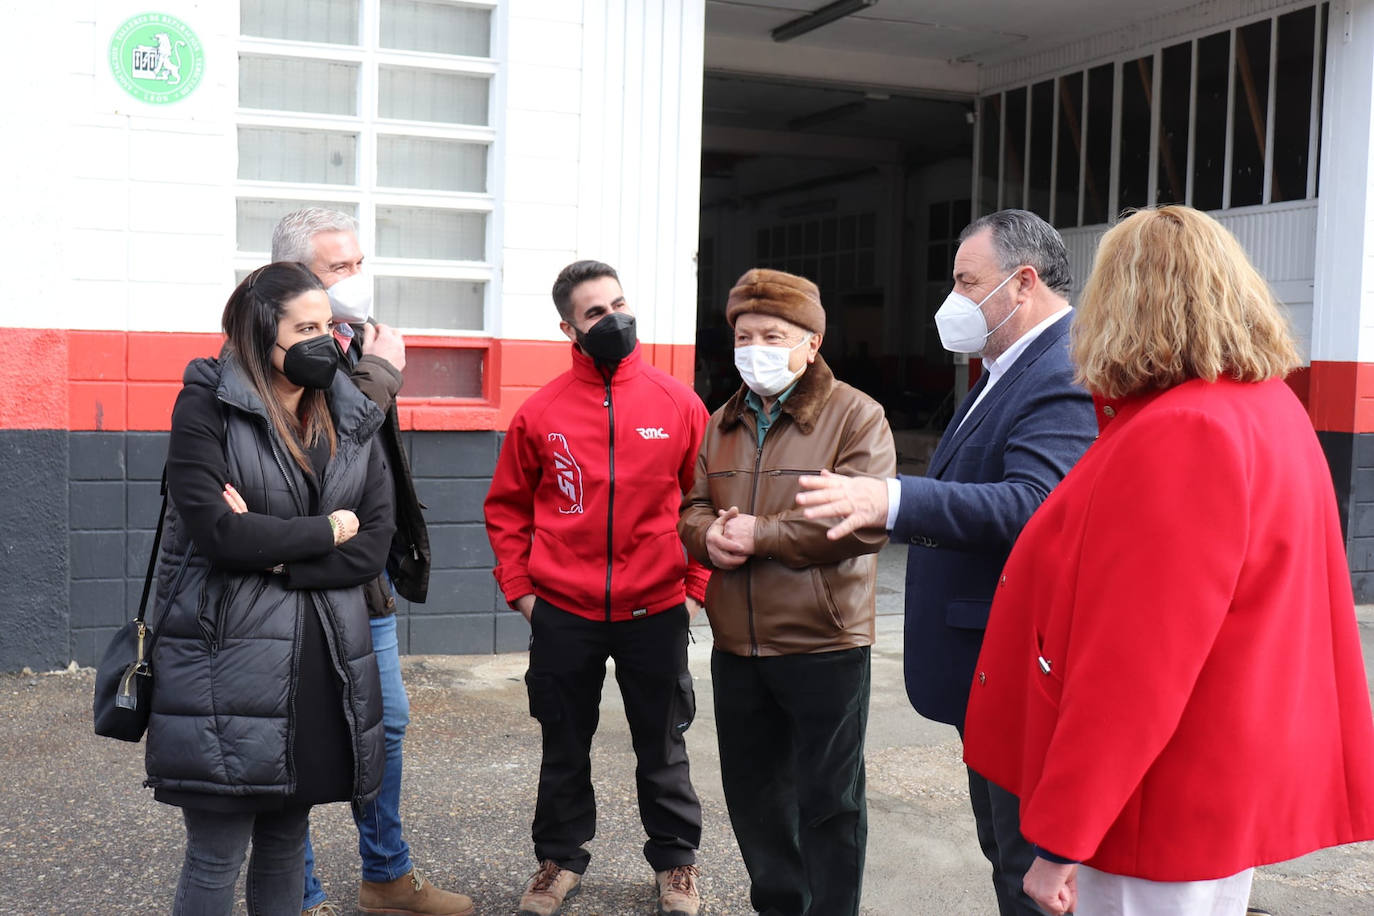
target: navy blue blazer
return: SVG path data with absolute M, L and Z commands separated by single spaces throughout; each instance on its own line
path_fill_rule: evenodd
M 1014 542 L 1031 515 L 1093 441 L 1098 429 L 1091 396 L 1075 384 L 1067 347 L 1072 312 L 1042 332 L 970 414 L 969 409 L 988 380 L 985 372 L 963 401 L 934 452 L 925 477 L 900 476 L 900 506 L 891 535 L 892 542 L 909 542 L 905 598 L 905 681 L 910 702 L 922 716 L 962 728 L 972 679 L 998 578 Z

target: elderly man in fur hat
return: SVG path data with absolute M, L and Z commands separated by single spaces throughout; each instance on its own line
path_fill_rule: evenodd
M 697 460 L 694 485 L 684 502 L 678 529 L 690 554 L 713 570 L 705 603 L 715 642 L 711 664 L 723 785 L 730 817 L 751 881 L 751 903 L 757 911 L 785 916 L 858 914 L 866 841 L 864 745 L 870 693 L 870 647 L 874 640 L 876 553 L 887 539 L 883 526 L 862 528 L 836 540 L 827 539 L 827 523 L 806 519 L 795 501 L 799 475 L 826 471 L 886 479 L 895 471 L 895 445 L 881 405 L 835 377 L 819 353 L 827 320 L 816 285 L 804 278 L 769 269 L 746 271 L 729 294 L 726 317 L 733 330 L 735 362 L 745 384 L 711 417 Z

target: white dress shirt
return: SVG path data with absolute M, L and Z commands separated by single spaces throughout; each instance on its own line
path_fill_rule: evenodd
M 959 429 L 995 385 L 1032 343 L 1046 330 L 1073 309 L 1066 306 L 1046 318 L 1023 334 L 997 358 L 983 358 L 983 367 L 987 380 L 973 403 L 965 413 L 955 431 Z M 889 531 L 894 527 L 899 509 L 901 490 L 899 478 L 889 478 L 887 482 L 889 503 L 886 526 Z

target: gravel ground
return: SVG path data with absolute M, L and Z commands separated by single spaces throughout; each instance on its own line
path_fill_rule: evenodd
M 142 786 L 142 748 L 92 736 L 90 707 L 93 673 L 89 670 L 0 676 L 0 872 L 8 889 L 5 911 L 29 916 L 168 912 L 184 846 L 179 811 L 156 803 Z M 409 656 L 402 661 L 413 710 L 407 741 L 404 822 L 419 868 L 438 885 L 472 894 L 482 916 L 510 916 L 534 861 L 528 836 L 539 757 L 538 729 L 529 715 L 523 680 L 525 654 L 491 656 Z M 908 707 L 902 683 L 900 614 L 884 613 L 873 657 L 873 696 L 867 752 L 870 832 L 863 912 L 866 916 L 996 914 L 987 872 L 976 844 L 957 737 L 953 729 L 922 720 Z M 632 750 L 615 682 L 609 673 L 592 764 L 599 808 L 598 834 L 582 893 L 565 908 L 566 916 L 632 916 L 654 912 L 652 876 L 640 852 L 643 836 L 634 799 Z M 698 717 L 688 736 L 695 782 L 705 810 L 701 855 L 705 911 L 716 916 L 748 915 L 747 880 L 729 825 L 720 787 L 709 676 L 709 631 L 697 627 L 690 663 L 697 680 Z M 1283 916 L 1374 913 L 1374 843 L 1332 849 L 1259 871 L 1252 900 Z M 356 913 L 357 880 L 356 833 L 344 804 L 317 809 L 313 818 L 321 878 L 345 916 Z M 880 582 L 880 610 L 900 610 L 902 578 L 900 550 L 886 550 Z M 1360 609 L 1367 669 L 1374 663 L 1374 608 Z

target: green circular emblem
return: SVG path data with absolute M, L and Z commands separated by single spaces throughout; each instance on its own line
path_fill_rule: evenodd
M 109 51 L 110 63 L 115 80 L 128 94 L 141 101 L 152 104 L 166 104 L 178 102 L 195 90 L 202 80 L 204 68 L 204 54 L 201 41 L 185 23 L 173 16 L 161 13 L 144 13 L 128 19 L 112 36 Z

